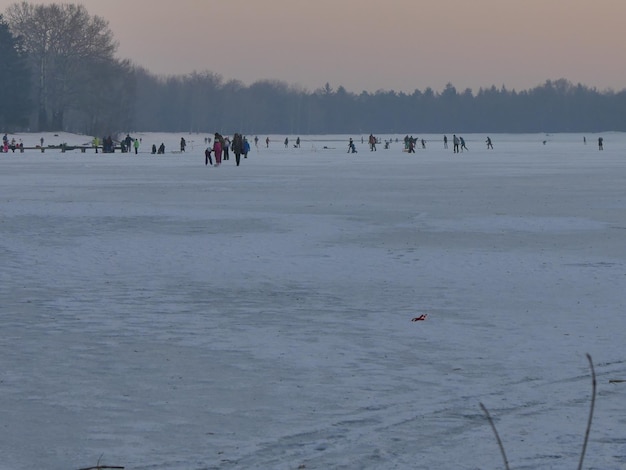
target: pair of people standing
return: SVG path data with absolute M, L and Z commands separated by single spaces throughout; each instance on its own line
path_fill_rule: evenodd
M 464 137 L 457 137 L 454 133 L 453 138 L 453 151 L 454 153 L 458 153 L 463 151 L 463 149 L 468 150 L 468 149 L 463 138 Z

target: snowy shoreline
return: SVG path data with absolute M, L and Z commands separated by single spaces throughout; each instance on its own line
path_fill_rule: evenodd
M 621 145 L 625 145 L 625 133 L 611 131 L 600 133 L 521 133 L 517 134 L 475 133 L 463 134 L 467 142 L 475 144 L 483 150 L 486 137 L 491 136 L 495 143 L 496 147 L 501 143 L 512 144 L 541 144 L 546 143 L 573 144 L 577 146 L 582 143 L 585 137 L 589 147 L 596 147 L 598 137 L 603 136 L 607 144 L 612 141 L 618 141 Z M 310 150 L 305 144 L 329 142 L 346 144 L 337 148 L 347 150 L 348 139 L 353 138 L 361 150 L 367 150 L 367 134 L 341 134 L 319 135 L 293 134 L 272 134 L 268 135 L 256 135 L 259 139 L 258 146 L 260 150 L 267 150 L 265 143 L 266 136 L 270 138 L 270 150 L 284 150 L 284 138 L 288 138 L 290 143 L 287 149 L 292 149 L 297 137 L 301 137 L 302 143 L 301 149 Z M 38 133 L 24 132 L 7 134 L 9 140 L 14 139 L 18 142 L 22 141 L 26 147 L 37 147 L 44 138 L 44 148 L 49 145 L 58 146 L 64 143 L 70 145 L 92 145 L 93 136 L 63 132 L 50 132 Z M 131 137 L 142 139 L 142 151 L 146 152 L 153 143 L 157 145 L 161 142 L 165 143 L 168 151 L 178 151 L 180 138 L 184 137 L 196 150 L 205 147 L 205 138 L 212 138 L 212 133 L 188 133 L 130 132 Z M 387 139 L 394 143 L 401 143 L 405 135 L 412 135 L 426 140 L 429 149 L 434 148 L 443 150 L 443 133 L 437 134 L 401 133 L 403 134 L 375 134 L 383 144 Z M 254 134 L 246 136 L 254 150 Z M 450 150 L 452 146 L 451 140 L 453 133 L 447 133 Z M 104 136 L 98 136 L 101 142 Z M 124 135 L 118 135 L 119 139 Z

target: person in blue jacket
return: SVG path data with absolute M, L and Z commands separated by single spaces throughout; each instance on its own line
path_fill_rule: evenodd
M 244 158 L 247 158 L 247 154 L 249 153 L 250 149 L 250 145 L 245 136 L 243 139 L 243 152 Z

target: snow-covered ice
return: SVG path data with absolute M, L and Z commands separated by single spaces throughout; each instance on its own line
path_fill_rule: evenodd
M 142 134 L 141 155 L 49 151 L 0 154 L 0 468 L 10 470 L 63 470 L 113 464 L 134 470 L 267 469 L 503 469 L 503 460 L 480 402 L 490 410 L 512 469 L 569 469 L 577 467 L 590 405 L 591 379 L 586 353 L 592 355 L 598 379 L 596 407 L 584 469 L 626 469 L 626 383 L 608 382 L 626 379 L 626 134 L 605 133 L 605 151 L 597 150 L 596 135 L 568 134 L 491 135 L 495 150 L 486 150 L 485 135 L 465 135 L 470 150 L 459 155 L 443 149 L 442 135 L 425 136 L 427 149 L 403 154 L 400 142 L 371 153 L 355 134 L 359 154 L 346 154 L 348 136 L 304 136 L 301 149 L 283 147 L 284 136 L 272 136 L 269 150 L 263 140 L 237 168 L 233 157 L 219 168 L 204 165 L 204 136 L 187 135 L 187 153 L 175 153 L 181 134 Z M 46 135 L 46 144 L 89 142 L 88 136 Z M 166 142 L 166 156 L 149 155 L 148 146 Z M 37 145 L 40 134 L 15 135 L 27 145 Z M 427 313 L 427 321 L 410 321 Z

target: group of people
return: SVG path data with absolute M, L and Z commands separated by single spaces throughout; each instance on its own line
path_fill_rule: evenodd
M 138 155 L 138 150 L 140 146 L 141 139 L 136 138 L 132 138 L 128 133 L 125 138 L 120 142 L 121 151 L 124 153 L 130 152 L 133 147 L 134 149 L 134 153 Z
M 154 156 L 154 154 L 161 155 L 165 154 L 165 146 L 162 142 L 158 148 L 157 147 L 155 144 L 152 145 L 151 152 Z
M 296 142 L 297 143 L 293 144 L 293 148 L 300 148 L 300 137 L 296 138 Z M 289 137 L 285 137 L 285 148 L 288 148 L 289 146 Z M 269 148 L 270 142 L 270 138 L 268 137 L 265 142 Z
M 4 133 L 2 148 L 1 146 L 0 151 L 1 151 L 7 154 L 10 149 L 13 153 L 17 149 L 19 149 L 22 153 L 23 151 L 23 143 L 20 139 L 19 143 L 15 141 L 15 137 L 14 139 L 13 137 L 9 143 L 8 135 Z
M 113 153 L 115 149 L 115 143 L 110 135 L 103 138 L 102 141 L 102 153 Z M 100 144 L 99 138 L 95 137 L 92 142 L 97 154 Z
M 230 151 L 234 152 L 236 159 L 236 165 L 239 166 L 241 154 L 246 158 L 250 150 L 250 145 L 246 138 L 239 133 L 235 133 L 232 140 L 216 132 L 213 139 L 205 137 L 205 142 L 208 146 L 205 151 L 205 165 L 213 164 L 212 153 L 215 159 L 215 166 L 219 166 L 224 161 L 229 160 Z M 114 153 L 116 146 L 115 142 L 110 135 L 101 140 L 96 136 L 91 142 L 96 154 L 101 146 L 103 153 Z M 119 145 L 122 153 L 134 151 L 137 155 L 141 142 L 141 138 L 132 138 L 128 133 L 125 138 L 120 141 Z M 16 142 L 15 138 L 10 139 L 4 133 L 0 152 L 8 153 L 11 149 L 14 153 L 16 149 L 23 151 L 24 147 L 22 141 Z M 406 135 L 404 139 L 404 152 L 413 153 L 419 143 L 423 149 L 427 148 L 425 140 Z M 454 153 L 461 153 L 465 150 L 469 150 L 463 137 L 453 134 L 452 140 Z M 371 133 L 368 138 L 369 151 L 376 151 L 376 144 L 380 141 Z M 153 144 L 151 153 L 160 155 L 165 154 L 165 146 L 162 142 L 159 147 Z M 348 145 L 348 153 L 358 153 L 354 140 L 350 137 Z M 185 137 L 180 138 L 180 153 L 185 152 L 187 144 Z M 488 136 L 485 141 L 487 149 L 493 150 L 492 139 Z M 603 137 L 598 137 L 598 149 L 603 151 Z M 448 149 L 448 137 L 444 134 L 443 139 L 444 149 Z M 300 137 L 296 138 L 294 148 L 300 148 Z M 393 140 L 385 140 L 385 150 Z M 268 136 L 264 141 L 269 149 L 270 140 Z M 285 138 L 284 142 L 285 148 L 288 148 L 289 139 Z M 257 148 L 259 139 L 257 135 L 254 139 Z M 40 140 L 42 149 L 44 144 L 43 136 Z M 582 141 L 586 144 L 587 140 L 584 136 Z M 361 137 L 361 145 L 365 138 Z M 394 140 L 398 142 L 398 137 Z M 544 140 L 544 145 L 548 142 Z
M 426 140 L 407 135 L 403 138 L 404 146 L 404 151 L 410 153 L 415 153 L 415 149 L 419 143 L 422 149 L 426 149 Z M 462 152 L 465 150 L 469 150 L 463 137 L 453 134 L 453 152 L 456 153 Z M 376 151 L 377 138 L 370 134 L 368 138 L 368 144 L 370 148 L 370 151 Z M 353 139 L 349 137 L 348 148 L 348 153 L 358 153 Z M 487 145 L 487 149 L 493 149 L 493 144 L 490 137 L 487 137 L 486 143 Z M 448 149 L 448 136 L 444 134 L 443 139 L 444 149 Z M 392 140 L 385 140 L 385 149 L 389 149 L 389 146 Z M 363 143 L 363 138 L 361 138 L 361 143 Z M 396 142 L 398 142 L 398 138 L 396 138 Z M 601 137 L 600 139 L 600 147 L 601 145 Z
M 422 148 L 425 149 L 426 147 L 426 141 L 422 138 L 423 139 L 414 138 L 416 137 L 406 135 L 404 138 L 404 143 L 405 151 L 409 153 L 415 153 L 415 149 L 418 142 L 420 143 Z
M 224 145 L 222 145 L 223 156 L 223 160 L 228 160 L 229 158 L 228 149 L 231 143 L 227 136 L 221 138 L 225 140 Z M 292 146 L 295 148 L 301 148 L 301 140 L 298 136 Z M 205 137 L 204 142 L 210 146 L 211 142 L 214 142 L 214 139 L 210 137 Z M 259 144 L 259 137 L 255 135 L 254 139 L 254 145 L 258 150 Z M 283 142 L 285 148 L 288 148 L 290 142 L 289 137 L 286 137 Z M 269 148 L 270 143 L 270 139 L 268 135 L 265 140 L 266 148 Z M 181 139 L 181 152 L 184 152 L 184 139 Z M 246 138 L 244 136 L 244 146 L 247 142 L 248 147 L 250 146 Z M 214 152 L 212 146 L 209 151 Z
M 404 138 L 404 151 L 410 153 L 415 153 L 415 149 L 418 143 L 419 143 L 424 150 L 426 147 L 426 142 L 425 140 L 406 135 Z M 469 150 L 463 137 L 453 134 L 452 140 L 454 153 L 461 153 L 465 150 Z M 368 140 L 369 146 L 371 151 L 375 151 L 377 140 L 371 133 Z M 348 153 L 358 153 L 353 139 L 350 137 L 348 145 Z M 488 150 L 493 150 L 494 148 L 492 140 L 488 135 L 485 142 Z M 603 137 L 598 137 L 598 149 L 603 151 L 603 145 L 604 141 Z M 448 149 L 448 139 L 447 135 L 443 135 L 443 143 L 444 149 Z M 385 140 L 385 149 L 388 149 L 391 142 L 391 140 Z M 587 142 L 586 137 L 582 137 L 585 145 Z M 548 142 L 544 139 L 543 143 L 544 145 Z M 363 138 L 361 138 L 361 143 L 363 143 Z M 398 138 L 395 138 L 396 142 L 398 142 Z
M 95 150 L 95 153 L 98 153 L 99 148 L 102 147 L 102 153 L 114 153 L 116 146 L 115 142 L 110 135 L 103 138 L 101 142 L 98 137 L 94 137 L 92 141 L 92 145 Z M 127 133 L 126 137 L 119 142 L 120 149 L 122 153 L 130 153 L 134 148 L 134 153 L 137 155 L 140 144 L 141 139 L 133 138 Z
M 239 133 L 235 133 L 231 142 L 229 137 L 225 137 L 216 132 L 214 135 L 212 147 L 208 145 L 205 151 L 205 165 L 220 166 L 223 160 L 229 160 L 229 150 L 235 154 L 236 166 L 240 166 L 241 156 L 246 158 L 250 150 L 250 145 L 246 137 Z M 215 159 L 215 165 L 212 160 L 211 153 Z

